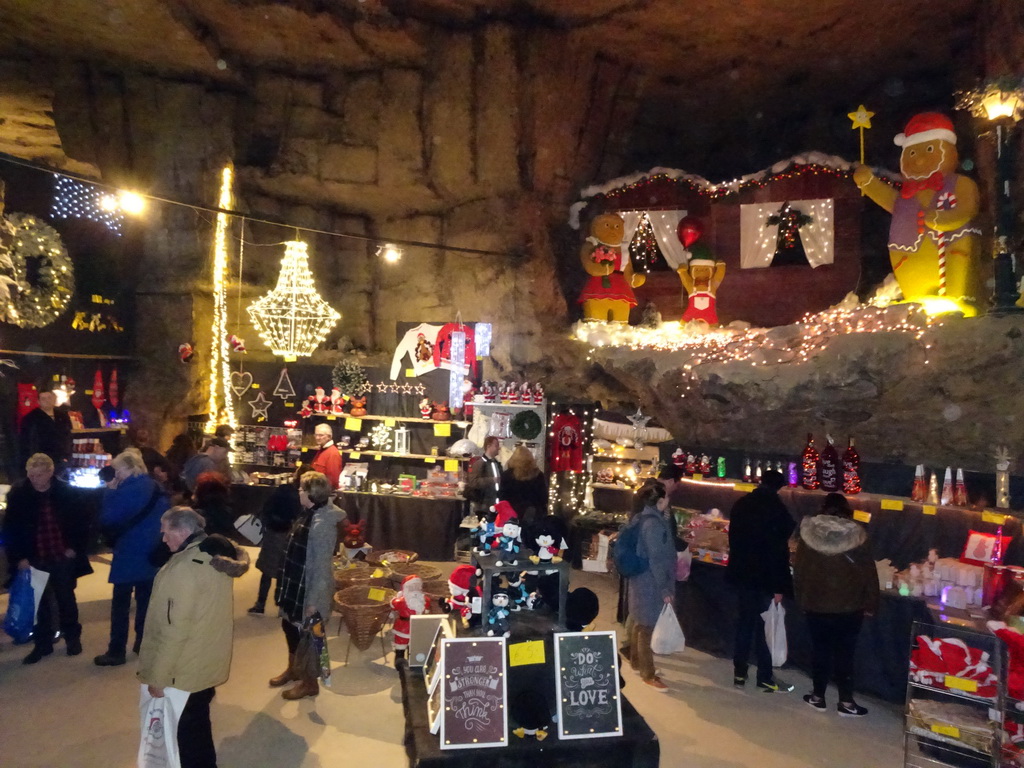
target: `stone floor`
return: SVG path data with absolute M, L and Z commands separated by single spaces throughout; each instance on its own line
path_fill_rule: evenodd
M 408 764 L 402 745 L 403 721 L 397 677 L 377 645 L 364 653 L 354 650 L 344 666 L 345 636 L 331 642 L 334 667 L 333 685 L 314 700 L 288 703 L 266 685 L 266 678 L 280 672 L 287 653 L 277 619 L 246 615 L 256 592 L 258 574 L 254 569 L 236 585 L 234 658 L 230 680 L 219 689 L 211 711 L 221 768 L 249 767 L 304 768 L 339 765 L 398 768 Z M 738 768 L 869 768 L 902 764 L 901 715 L 897 707 L 863 698 L 872 714 L 859 721 L 813 711 L 799 698 L 807 688 L 807 677 L 793 670 L 780 673 L 798 686 L 792 694 L 769 695 L 732 688 L 730 663 L 689 649 L 680 655 L 656 658 L 671 691 L 662 695 L 644 686 L 627 670 L 625 693 L 657 733 L 661 743 L 661 767 Z M 68 659 L 61 644 L 54 655 L 31 667 L 19 663 L 29 648 L 12 646 L 5 635 L 0 644 L 0 765 L 16 768 L 128 768 L 134 765 L 138 742 L 138 687 L 133 656 L 123 668 L 97 668 L 91 657 L 105 650 L 110 595 L 106 563 L 96 560 L 96 574 L 82 581 L 78 590 L 84 633 L 85 654 Z M 588 586 L 601 596 L 603 610 L 596 623 L 598 629 L 613 629 L 615 581 L 607 575 L 573 572 L 573 586 Z M 6 612 L 6 597 L 0 595 L 0 613 Z

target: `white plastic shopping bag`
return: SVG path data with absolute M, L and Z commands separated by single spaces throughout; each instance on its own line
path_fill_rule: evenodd
M 651 646 L 653 653 L 660 655 L 667 655 L 685 651 L 685 637 L 673 608 L 670 604 L 665 604 L 657 622 L 652 635 Z
M 140 697 L 141 737 L 137 763 L 139 768 L 180 768 L 180 760 L 177 741 L 177 725 L 189 696 L 188 692 L 173 688 L 165 688 L 163 697 L 155 698 L 150 695 L 146 684 L 142 684 Z
M 49 578 L 49 572 L 39 570 L 33 567 L 30 568 L 31 578 L 31 582 L 34 593 L 34 606 L 35 610 L 33 616 L 33 625 L 35 622 L 35 617 L 38 613 L 39 606 L 44 590 Z
M 784 665 L 788 656 L 788 648 L 785 624 L 785 610 L 781 603 L 777 603 L 773 599 L 767 611 L 760 615 L 764 621 L 766 641 L 770 651 L 773 667 L 780 667 Z

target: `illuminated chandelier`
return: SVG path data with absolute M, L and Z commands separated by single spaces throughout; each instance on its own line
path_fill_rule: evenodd
M 291 359 L 310 355 L 323 341 L 341 316 L 317 294 L 308 263 L 307 244 L 300 241 L 285 242 L 286 249 L 277 285 L 271 292 L 249 305 L 247 312 L 261 337 L 274 353 Z

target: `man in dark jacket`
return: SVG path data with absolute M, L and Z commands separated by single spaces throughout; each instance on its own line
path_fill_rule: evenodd
M 59 617 L 59 627 L 65 639 L 68 656 L 82 653 L 80 622 L 75 594 L 77 578 L 93 572 L 86 555 L 89 521 L 76 500 L 76 494 L 70 486 L 54 478 L 54 463 L 47 454 L 37 453 L 29 458 L 26 465 L 27 479 L 17 482 L 7 495 L 7 509 L 4 525 L 4 538 L 9 562 L 22 571 L 32 567 L 48 573 L 49 577 L 40 602 L 33 633 L 35 648 L 22 662 L 31 665 L 53 652 L 54 633 L 51 601 L 56 601 Z
M 68 413 L 56 407 L 56 395 L 52 392 L 41 392 L 38 397 L 38 406 L 23 417 L 20 427 L 20 441 L 21 459 L 25 460 L 37 453 L 47 454 L 53 461 L 58 477 L 65 468 L 72 452 L 72 427 Z
M 784 595 L 792 595 L 792 578 L 790 570 L 788 542 L 795 528 L 795 522 L 777 493 L 785 484 L 781 473 L 771 470 L 764 473 L 760 486 L 737 501 L 730 512 L 728 580 L 734 587 L 737 596 L 738 612 L 734 650 L 734 685 L 745 686 L 750 646 L 754 642 L 757 659 L 757 687 L 766 692 L 792 691 L 793 686 L 774 679 L 770 652 L 765 638 L 764 621 L 761 616 L 773 602 L 780 603 Z

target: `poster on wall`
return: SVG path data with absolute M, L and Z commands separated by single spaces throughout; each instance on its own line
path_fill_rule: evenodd
M 608 632 L 555 633 L 555 657 L 557 696 L 558 734 L 560 739 L 576 739 L 622 735 L 622 721 L 616 634 Z
M 505 638 L 480 638 L 446 639 L 442 641 L 442 707 L 440 749 L 451 749 L 508 746 L 507 721 L 506 648 Z

